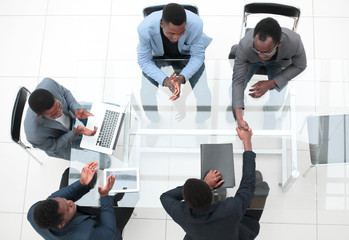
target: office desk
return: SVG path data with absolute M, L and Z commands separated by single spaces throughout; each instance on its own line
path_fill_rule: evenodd
M 172 102 L 168 98 L 172 95 L 167 88 L 154 86 L 146 77 L 142 76 L 142 85 L 140 93 L 140 101 L 130 104 L 144 109 L 140 127 L 134 128 L 130 125 L 127 135 L 132 136 L 143 136 L 137 150 L 143 153 L 168 153 L 172 154 L 183 153 L 198 153 L 200 143 L 220 143 L 231 142 L 236 135 L 236 124 L 232 117 L 231 104 L 231 81 L 227 73 L 227 79 L 220 79 L 222 72 L 228 70 L 229 61 L 206 61 L 206 67 L 193 89 L 189 82 L 182 86 L 180 98 Z M 253 144 L 256 154 L 271 154 L 280 155 L 282 164 L 280 185 L 283 191 L 287 190 L 299 175 L 297 164 L 296 110 L 295 106 L 296 90 L 286 87 L 280 92 L 267 92 L 261 99 L 253 99 L 248 96 L 248 90 L 255 82 L 267 78 L 259 77 L 252 79 L 245 91 L 245 105 L 244 118 L 253 130 L 254 138 L 259 138 L 260 144 Z M 165 66 L 161 69 L 170 76 L 176 69 Z M 238 145 L 238 147 L 234 146 L 234 153 L 243 153 L 242 147 Z M 279 142 L 279 144 L 267 144 L 270 138 Z M 215 70 L 219 68 L 217 76 L 207 69 Z
M 193 90 L 189 83 L 182 85 L 181 97 L 173 102 L 168 99 L 171 95 L 167 88 L 154 86 L 143 76 L 141 82 L 141 91 L 134 91 L 128 94 L 128 103 L 124 124 L 123 141 L 119 142 L 115 156 L 118 164 L 131 167 L 136 166 L 140 168 L 141 190 L 138 195 L 123 199 L 125 206 L 135 205 L 141 208 L 151 209 L 161 207 L 159 199 L 160 195 L 167 190 L 182 184 L 189 177 L 200 177 L 200 143 L 233 143 L 234 154 L 240 154 L 244 151 L 241 142 L 237 137 L 236 130 L 236 124 L 232 116 L 231 107 L 231 80 L 229 70 L 230 66 L 228 61 L 206 61 L 206 68 Z M 244 118 L 253 130 L 253 149 L 257 154 L 257 162 L 259 155 L 268 154 L 280 156 L 281 168 L 281 173 L 280 185 L 283 191 L 287 191 L 293 181 L 298 177 L 297 158 L 297 148 L 295 99 L 296 95 L 292 89 L 287 88 L 281 97 L 270 102 L 269 91 L 263 98 L 255 100 L 248 96 L 248 86 L 245 92 L 245 105 Z M 98 200 L 98 195 L 96 195 L 87 205 L 95 205 Z M 156 103 L 147 101 L 150 93 L 154 94 Z M 162 69 L 169 75 L 173 74 L 173 69 L 166 67 Z M 262 79 L 252 79 L 249 86 Z M 82 169 L 83 164 L 79 163 L 76 173 Z M 226 72 L 224 79 L 221 72 Z M 77 154 L 73 150 L 72 157 Z M 206 100 L 211 95 L 211 101 Z M 204 96 L 197 95 L 204 92 Z M 99 170 L 99 180 L 101 175 Z M 94 154 L 96 159 L 99 157 Z M 201 91 L 203 87 L 205 91 Z

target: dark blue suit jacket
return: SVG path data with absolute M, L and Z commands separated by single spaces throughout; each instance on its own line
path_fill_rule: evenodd
M 108 196 L 100 198 L 101 207 L 99 216 L 83 215 L 73 218 L 67 225 L 60 229 L 59 228 L 53 229 L 42 229 L 37 226 L 33 218 L 33 211 L 37 203 L 31 206 L 27 215 L 28 220 L 36 231 L 45 239 L 60 240 L 86 240 L 90 239 L 97 240 L 122 240 L 121 233 L 117 227 L 113 207 L 113 198 Z M 79 181 L 78 181 L 54 193 L 50 196 L 48 198 L 62 197 L 68 200 L 77 201 L 90 190 L 87 186 L 82 186 Z
M 246 210 L 250 204 L 253 197 L 255 186 L 255 152 L 248 151 L 243 153 L 243 176 L 239 188 L 236 193 L 235 197 L 230 197 L 223 201 L 215 202 L 212 206 L 205 210 L 201 211 L 194 210 L 188 207 L 183 200 L 182 191 L 182 187 L 178 187 L 162 194 L 160 198 L 163 206 L 168 214 L 183 228 L 186 233 L 185 240 L 210 240 L 214 239 L 225 240 L 244 240 L 253 239 L 258 235 L 259 229 L 259 224 L 257 220 L 244 216 Z

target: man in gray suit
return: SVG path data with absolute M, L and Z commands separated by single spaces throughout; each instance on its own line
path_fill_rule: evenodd
M 249 126 L 243 118 L 244 100 L 244 91 L 248 83 L 252 77 L 260 67 L 265 67 L 269 80 L 265 81 L 260 81 L 253 85 L 250 91 L 249 95 L 254 98 L 259 98 L 265 94 L 270 89 L 270 96 L 269 100 L 273 106 L 277 102 L 283 101 L 279 92 L 285 89 L 289 81 L 301 73 L 306 67 L 307 63 L 306 56 L 302 41 L 299 35 L 293 31 L 286 28 L 281 28 L 276 20 L 269 18 L 265 18 L 258 23 L 254 30 L 250 30 L 240 41 L 237 47 L 233 71 L 232 88 L 232 107 L 234 115 L 240 129 L 248 130 Z
M 47 155 L 65 159 L 69 161 L 72 143 L 80 139 L 82 135 L 92 136 L 96 133 L 97 129 L 91 130 L 81 125 L 73 129 L 75 118 L 81 119 L 86 125 L 86 118 L 94 115 L 82 108 L 72 95 L 70 91 L 52 79 L 48 78 L 44 78 L 39 84 L 34 92 L 29 96 L 29 107 L 24 122 L 24 127 L 27 139 L 33 146 L 45 151 Z

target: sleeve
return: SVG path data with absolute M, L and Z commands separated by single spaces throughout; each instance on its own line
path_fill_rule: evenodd
M 246 75 L 248 70 L 249 64 L 246 54 L 242 46 L 242 40 L 241 40 L 237 48 L 233 71 L 232 86 L 232 109 L 240 108 L 244 109 L 244 97 L 245 83 Z
M 49 137 L 32 140 L 31 143 L 32 144 L 37 147 L 45 151 L 51 152 L 55 152 L 64 149 L 70 148 L 72 142 L 77 140 L 81 138 L 81 136 L 78 136 L 74 135 L 73 131 L 71 130 L 66 133 L 62 135 L 57 138 Z
M 51 194 L 48 198 L 62 197 L 68 200 L 72 200 L 73 202 L 77 201 L 87 193 L 91 190 L 90 189 L 87 184 L 87 186 L 82 186 L 79 180 L 77 180 L 77 181 Z
M 204 61 L 205 57 L 205 47 L 203 41 L 203 24 L 201 19 L 197 17 L 197 21 L 193 25 L 190 30 L 193 31 L 189 34 L 193 34 L 193 41 L 191 42 L 190 49 L 190 57 L 189 61 L 185 67 L 183 69 L 180 74 L 184 76 L 186 81 L 188 81 L 198 70 L 202 65 Z
M 109 196 L 105 196 L 100 198 L 101 205 L 100 212 L 100 225 L 97 226 L 93 231 L 90 237 L 90 239 L 102 240 L 107 239 L 116 239 L 120 240 L 122 239 L 121 234 L 121 232 L 117 229 L 115 215 L 113 207 L 113 198 Z
M 164 193 L 160 196 L 160 200 L 166 212 L 167 212 L 173 219 L 176 212 L 177 212 L 176 209 L 177 204 L 178 204 L 183 200 L 182 189 L 184 187 L 180 186 L 176 188 L 175 188 Z
M 137 55 L 138 63 L 143 72 L 150 77 L 156 81 L 162 86 L 164 80 L 167 76 L 163 71 L 156 66 L 153 60 L 151 41 L 151 36 L 148 32 L 146 27 L 141 23 L 137 28 L 139 37 L 139 42 L 137 48 Z
M 234 199 L 237 208 L 241 215 L 239 216 L 243 216 L 243 215 L 250 204 L 254 195 L 255 185 L 255 160 L 256 154 L 251 151 L 247 151 L 243 153 L 243 173 L 241 181 L 238 189 L 233 199 Z
M 296 40 L 296 51 L 294 55 L 291 59 L 292 59 L 292 64 L 283 69 L 281 73 L 274 78 L 274 80 L 277 86 L 277 89 L 280 90 L 292 79 L 297 76 L 302 72 L 304 71 L 307 66 L 307 62 L 305 50 L 301 39 L 299 35 L 296 36 L 298 36 Z

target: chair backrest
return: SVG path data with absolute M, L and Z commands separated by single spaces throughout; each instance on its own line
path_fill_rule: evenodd
M 256 13 L 267 13 L 281 15 L 291 17 L 295 17 L 299 18 L 300 14 L 300 10 L 296 7 L 282 4 L 272 3 L 249 3 L 251 4 L 246 4 L 244 8 L 244 12 L 249 14 Z
M 163 9 L 166 5 L 158 5 L 154 6 L 150 6 L 143 9 L 143 16 L 146 17 L 152 13 L 156 11 L 159 11 Z M 199 15 L 198 10 L 198 8 L 197 7 L 192 5 L 188 5 L 184 4 L 185 5 L 182 5 L 185 9 L 190 11 L 198 15 Z
M 30 95 L 30 91 L 24 87 L 21 87 L 18 92 L 17 95 L 14 105 L 12 113 L 11 130 L 11 136 L 13 141 L 17 143 L 22 145 L 22 143 L 20 137 L 22 118 L 23 113 L 27 100 L 28 96 Z
M 291 30 L 296 31 L 297 26 L 300 15 L 300 9 L 296 7 L 288 5 L 281 4 L 275 3 L 249 3 L 251 4 L 246 4 L 244 8 L 244 17 L 243 22 L 245 27 L 246 27 L 247 21 L 247 16 L 251 14 L 272 14 L 284 16 L 286 17 L 290 17 L 294 19 L 293 29 Z
M 349 163 L 349 151 L 347 147 L 349 143 L 349 114 L 340 114 L 338 115 L 308 116 L 307 120 L 308 134 L 309 141 L 309 145 L 311 161 L 313 165 L 321 164 L 342 163 Z

